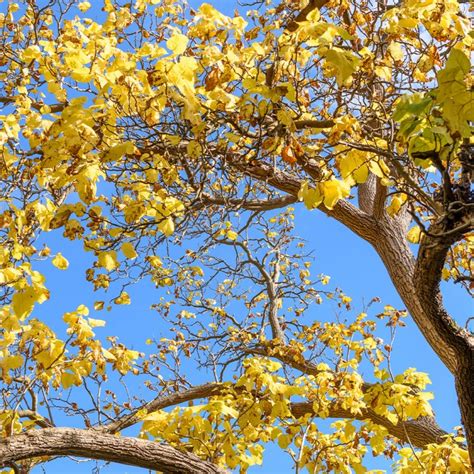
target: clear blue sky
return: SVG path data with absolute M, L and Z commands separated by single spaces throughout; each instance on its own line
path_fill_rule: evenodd
M 308 241 L 308 250 L 314 250 L 316 260 L 314 266 L 316 272 L 331 275 L 331 284 L 341 288 L 353 298 L 354 306 L 360 308 L 374 296 L 380 297 L 384 303 L 403 309 L 403 305 L 394 289 L 384 268 L 374 250 L 339 224 L 316 211 L 310 212 L 298 205 L 295 232 Z M 433 383 L 431 389 L 435 395 L 433 404 L 439 424 L 448 430 L 461 423 L 455 395 L 453 380 L 446 368 L 440 363 L 411 320 L 407 320 L 407 327 L 398 331 L 392 360 L 394 372 L 401 372 L 410 366 L 429 373 Z M 87 304 L 90 309 L 97 298 L 90 290 L 90 286 L 84 281 L 84 271 L 89 263 L 79 244 L 66 241 L 50 233 L 47 238 L 54 252 L 61 251 L 71 264 L 68 272 L 61 272 L 48 263 L 43 264 L 41 268 L 46 275 L 52 298 L 41 306 L 37 314 L 58 329 L 62 327 L 61 320 L 63 312 L 74 310 L 79 304 Z M 153 286 L 143 283 L 131 288 L 132 306 L 115 307 L 109 314 L 103 312 L 90 316 L 108 319 L 106 328 L 97 330 L 104 334 L 118 335 L 121 341 L 130 347 L 139 349 L 146 338 L 160 335 L 160 323 L 156 313 L 149 309 L 150 304 L 155 303 L 158 298 Z M 291 472 L 291 464 L 288 456 L 278 449 L 269 447 L 264 458 L 264 466 L 250 469 L 251 474 L 270 473 L 274 474 Z M 446 285 L 444 294 L 447 308 L 455 316 L 464 318 L 467 312 L 472 312 L 472 304 L 462 291 L 452 285 Z M 79 463 L 67 459 L 50 462 L 44 467 L 47 474 L 88 473 L 94 469 L 95 463 Z M 144 470 L 118 465 L 109 465 L 99 471 L 105 474 L 119 474 L 145 472 Z M 230 15 L 238 5 L 236 0 L 209 0 L 211 4 Z M 372 467 L 391 471 L 390 463 L 382 459 L 375 459 Z M 196 0 L 188 0 L 191 6 L 196 8 L 203 2 Z M 41 468 L 36 468 L 33 473 L 42 473 Z M 203 377 L 202 382 L 208 381 Z

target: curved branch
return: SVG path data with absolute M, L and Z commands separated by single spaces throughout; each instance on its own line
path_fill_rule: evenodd
M 262 211 L 279 209 L 298 202 L 297 196 L 289 195 L 285 195 L 277 198 L 267 199 L 248 199 L 228 198 L 216 196 L 211 196 L 203 193 L 200 199 L 196 206 L 198 208 L 210 205 L 227 206 L 238 209 L 243 209 L 255 211 Z
M 349 410 L 338 407 L 336 402 L 329 408 L 327 418 L 337 418 L 354 419 L 364 421 L 369 421 L 378 425 L 385 427 L 391 435 L 396 437 L 401 441 L 421 448 L 431 443 L 439 443 L 448 433 L 439 427 L 434 417 L 421 417 L 415 420 L 398 421 L 398 424 L 394 424 L 387 419 L 370 408 L 362 410 L 360 413 L 354 413 Z M 264 348 L 252 348 L 247 352 L 266 356 L 273 357 L 308 375 L 315 375 L 322 372 L 312 362 L 301 359 L 297 361 L 292 357 L 278 352 L 271 354 Z M 313 407 L 313 402 L 309 401 L 307 402 L 292 403 L 291 408 L 292 414 L 297 418 L 309 413 L 313 416 L 318 416 Z M 362 392 L 368 392 L 373 386 L 373 384 L 365 382 L 362 385 Z
M 0 466 L 10 465 L 14 462 L 41 456 L 75 456 L 112 462 L 150 469 L 170 474 L 222 474 L 226 472 L 211 463 L 201 460 L 197 456 L 179 451 L 171 446 L 157 442 L 127 437 L 120 437 L 110 434 L 100 433 L 90 429 L 86 430 L 71 428 L 49 428 L 38 430 L 30 431 L 0 440 Z
M 474 339 L 469 333 L 456 323 L 444 308 L 439 286 L 442 278 L 442 272 L 449 249 L 462 235 L 462 233 L 446 232 L 441 238 L 436 236 L 439 230 L 436 225 L 430 227 L 429 234 L 422 237 L 414 270 L 413 281 L 416 293 L 434 330 L 442 336 L 453 353 L 457 354 L 459 361 L 463 358 L 466 351 L 474 347 Z
M 102 431 L 113 434 L 131 426 L 141 421 L 141 418 L 136 414 L 140 411 L 145 410 L 149 413 L 190 401 L 202 398 L 205 398 L 222 393 L 227 386 L 222 383 L 208 383 L 202 385 L 196 386 L 186 390 L 168 395 L 157 397 L 151 401 L 143 405 L 138 409 L 133 411 L 131 414 L 121 417 L 113 422 L 106 425 L 99 426 L 94 428 L 95 430 Z
M 294 125 L 297 130 L 300 130 L 310 128 L 330 128 L 334 126 L 336 122 L 333 120 L 325 120 L 305 119 L 301 119 L 303 120 L 298 120 L 294 121 Z
M 363 410 L 357 414 L 341 408 L 334 403 L 327 414 L 327 418 L 342 418 L 369 421 L 386 428 L 390 434 L 396 437 L 405 443 L 409 443 L 421 448 L 431 443 L 438 443 L 447 433 L 439 427 L 433 417 L 422 417 L 416 420 L 400 421 L 396 426 L 387 419 L 370 409 Z M 92 429 L 113 433 L 129 427 L 141 421 L 140 417 L 136 415 L 140 410 L 147 409 L 148 413 L 189 401 L 218 395 L 229 390 L 233 386 L 223 383 L 210 383 L 197 386 L 181 392 L 157 398 L 139 408 L 129 415 L 125 416 L 110 424 Z M 271 355 L 263 349 L 255 348 L 247 352 L 259 355 L 274 357 L 304 373 L 313 375 L 319 372 L 313 363 L 306 361 L 298 362 L 288 356 L 276 355 Z M 301 417 L 310 412 L 313 416 L 318 416 L 313 407 L 313 402 L 292 403 L 290 406 L 292 413 L 295 417 Z M 364 383 L 362 387 L 363 391 L 369 390 L 372 384 Z
M 248 162 L 233 160 L 229 163 L 241 172 L 258 180 L 265 182 L 274 187 L 292 196 L 297 197 L 302 185 L 302 181 L 295 176 L 283 171 L 276 169 L 265 163 Z M 370 216 L 346 200 L 340 200 L 335 205 L 333 209 L 328 209 L 322 204 L 317 208 L 329 216 L 333 217 L 365 240 L 371 242 L 377 238 L 376 221 Z
M 409 443 L 418 448 L 422 448 L 429 444 L 442 442 L 443 437 L 448 434 L 440 428 L 432 417 L 421 417 L 415 420 L 411 420 L 401 421 L 396 425 L 392 423 L 386 418 L 376 413 L 372 409 L 362 410 L 360 414 L 355 414 L 346 409 L 340 408 L 334 406 L 329 409 L 329 418 L 336 418 L 353 419 L 361 421 L 368 421 L 386 428 L 389 434 L 397 438 L 404 443 Z M 312 402 L 299 402 L 297 403 L 292 403 L 290 407 L 292 414 L 296 417 L 302 417 L 308 414 L 315 415 Z
M 474 463 L 474 335 L 457 324 L 444 307 L 439 286 L 445 261 L 451 245 L 462 238 L 464 234 L 474 227 L 474 212 L 467 210 L 455 219 L 442 221 L 431 225 L 428 234 L 424 235 L 421 241 L 414 272 L 413 282 L 417 296 L 424 309 L 427 318 L 433 330 L 444 340 L 444 344 L 454 356 L 453 372 L 462 420 L 466 433 L 471 461 Z

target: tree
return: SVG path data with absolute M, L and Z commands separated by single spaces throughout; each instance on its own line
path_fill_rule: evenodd
M 471 263 L 473 218 L 472 157 L 473 88 L 468 52 L 473 42 L 465 12 L 457 0 L 400 2 L 319 0 L 255 1 L 227 17 L 207 3 L 194 10 L 178 0 L 137 0 L 134 4 L 104 0 L 101 10 L 87 2 L 26 0 L 2 6 L 1 102 L 3 106 L 1 141 L 0 285 L 2 289 L 0 357 L 2 393 L 0 464 L 18 474 L 58 456 L 75 456 L 124 463 L 165 472 L 215 473 L 261 463 L 265 442 L 275 442 L 293 457 L 296 472 L 363 472 L 366 451 L 396 459 L 399 472 L 469 472 L 474 455 L 474 418 L 473 339 L 467 321 L 455 321 L 444 308 L 439 283 L 447 279 L 472 291 Z M 378 338 L 372 302 L 355 317 L 350 316 L 351 299 L 340 290 L 328 290 L 328 276 L 310 277 L 311 262 L 291 223 L 296 206 L 305 206 L 311 220 L 321 213 L 337 220 L 375 248 L 409 313 L 431 347 L 454 376 L 464 432 L 448 434 L 437 425 L 428 401 L 427 376 L 412 369 L 393 375 L 390 364 L 391 343 Z M 92 328 L 104 326 L 106 321 L 89 317 L 90 309 L 83 305 L 63 315 L 63 336 L 34 314 L 50 295 L 40 268 L 44 260 L 65 271 L 69 263 L 50 238 L 58 234 L 83 244 L 85 258 L 93 259 L 85 278 L 109 301 L 97 300 L 92 311 L 132 303 L 127 289 L 139 280 L 150 279 L 164 295 L 155 306 L 170 335 L 134 351 L 113 337 L 97 337 Z M 393 332 L 404 323 L 405 311 L 386 306 L 375 315 Z M 339 306 L 338 320 L 315 320 L 312 308 L 329 300 Z M 182 366 L 192 363 L 210 377 L 205 385 L 193 385 Z M 337 419 L 325 433 L 318 428 L 318 418 Z M 65 396 L 70 390 L 81 393 L 78 404 Z M 371 381 L 362 379 L 362 367 L 372 369 Z M 144 382 L 147 399 L 133 392 Z M 128 428 L 132 436 L 116 436 Z

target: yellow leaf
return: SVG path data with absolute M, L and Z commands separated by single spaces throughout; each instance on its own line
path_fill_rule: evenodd
M 390 81 L 392 77 L 391 68 L 384 66 L 379 66 L 375 68 L 375 74 L 379 77 L 387 81 Z
M 388 50 L 391 56 L 395 61 L 399 61 L 403 59 L 404 57 L 404 53 L 400 44 L 401 43 L 393 42 L 389 45 Z
M 27 63 L 32 61 L 33 60 L 41 58 L 41 53 L 40 49 L 37 45 L 33 45 L 28 47 L 23 51 L 22 57 L 23 61 L 27 62 Z
M 351 150 L 344 156 L 340 159 L 338 163 L 342 178 L 345 180 L 352 179 L 352 184 L 357 183 L 363 183 L 367 180 L 368 176 L 368 157 L 362 152 L 355 150 Z
M 107 162 L 111 161 L 115 161 L 121 158 L 125 155 L 134 154 L 137 150 L 134 144 L 130 141 L 126 141 L 126 142 L 116 145 L 109 150 L 104 159 Z
M 134 247 L 131 243 L 127 242 L 121 246 L 121 250 L 124 255 L 128 258 L 131 259 L 135 259 L 138 255 Z
M 104 348 L 102 348 L 102 352 L 105 359 L 109 361 L 116 361 L 116 358 L 114 354 L 113 354 L 109 351 Z
M 93 328 L 94 327 L 104 327 L 106 323 L 104 320 L 96 319 L 92 318 L 88 318 L 87 323 L 88 321 L 89 326 Z
M 188 44 L 188 39 L 185 35 L 178 33 L 176 33 L 170 37 L 166 43 L 168 49 L 170 49 L 175 55 L 179 55 L 183 53 L 185 51 Z
M 64 257 L 63 257 L 61 253 L 58 253 L 52 260 L 52 264 L 57 268 L 61 270 L 65 270 L 68 268 L 69 264 L 68 260 Z
M 86 12 L 91 6 L 90 2 L 86 1 L 82 2 L 80 2 L 77 6 L 80 11 L 82 12 Z
M 162 262 L 159 256 L 150 256 L 146 258 L 148 261 L 153 267 L 158 268 L 162 266 Z
M 13 310 L 16 316 L 20 319 L 22 319 L 27 316 L 33 311 L 34 305 L 36 301 L 35 292 L 32 287 L 28 287 L 27 289 L 21 292 L 15 293 L 12 298 L 12 304 Z
M 343 181 L 332 179 L 332 180 L 322 183 L 323 188 L 324 200 L 324 205 L 329 209 L 333 209 L 334 205 L 341 199 L 349 196 L 350 192 L 350 187 Z
M 99 253 L 98 260 L 98 262 L 99 266 L 104 268 L 109 271 L 111 271 L 115 269 L 118 265 L 116 252 L 112 250 L 113 251 L 108 251 Z
M 175 228 L 174 223 L 172 218 L 168 218 L 164 220 L 158 225 L 159 230 L 166 236 L 168 237 L 172 235 L 174 231 Z
M 408 241 L 414 244 L 418 244 L 420 239 L 421 231 L 420 227 L 419 226 L 415 226 L 411 228 L 407 234 L 407 237 Z
M 331 67 L 331 75 L 335 76 L 339 86 L 346 84 L 348 80 L 356 70 L 360 61 L 356 56 L 351 53 L 338 48 L 333 48 L 327 52 L 325 56 Z
M 394 196 L 390 204 L 386 209 L 388 214 L 392 217 L 396 216 L 404 202 L 406 201 L 407 197 L 405 194 L 399 195 Z
M 288 435 L 283 435 L 283 434 L 278 437 L 278 444 L 281 449 L 285 449 L 288 447 L 292 440 L 290 436 Z
M 49 368 L 53 364 L 59 360 L 64 350 L 64 343 L 57 339 L 50 342 L 47 348 L 33 357 L 45 368 Z
M 19 279 L 22 275 L 21 271 L 15 268 L 11 267 L 6 267 L 8 268 L 0 269 L 0 284 L 6 284 L 14 282 Z
M 298 194 L 299 200 L 304 202 L 305 206 L 309 209 L 314 209 L 318 207 L 322 202 L 324 197 L 320 190 L 320 186 L 319 185 L 314 188 L 310 188 L 307 181 L 305 181 L 302 186 Z
M 70 373 L 68 372 L 63 372 L 61 375 L 61 384 L 65 390 L 69 388 L 73 385 L 80 385 L 81 383 L 81 378 L 79 375 Z
M 20 355 L 7 355 L 0 360 L 0 364 L 3 369 L 9 370 L 13 370 L 17 369 L 22 366 L 24 360 L 22 356 Z
M 238 236 L 237 232 L 230 230 L 229 229 L 226 233 L 228 239 L 234 241 L 236 240 Z
M 123 291 L 118 297 L 114 299 L 114 303 L 118 305 L 127 305 L 131 304 L 131 300 L 130 297 L 127 292 Z

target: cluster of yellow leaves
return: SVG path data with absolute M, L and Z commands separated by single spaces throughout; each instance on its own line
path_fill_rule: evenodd
M 415 372 L 414 369 L 409 369 L 403 374 L 397 375 L 393 382 L 386 382 L 379 384 L 374 384 L 371 388 L 365 395 L 365 402 L 377 413 L 383 416 L 396 425 L 399 421 L 411 418 L 416 419 L 422 416 L 432 416 L 432 411 L 428 401 L 434 397 L 431 393 L 422 391 L 429 382 L 428 377 L 424 374 Z M 383 379 L 388 377 L 387 371 L 380 371 L 378 375 Z
M 257 443 L 275 442 L 284 450 L 300 460 L 298 465 L 317 472 L 325 472 L 337 469 L 343 472 L 366 472 L 363 459 L 370 446 L 374 455 L 387 454 L 391 451 L 390 437 L 385 428 L 367 422 L 357 429 L 349 419 L 334 422 L 332 433 L 322 433 L 312 417 L 333 417 L 335 413 L 349 413 L 357 418 L 368 408 L 394 424 L 432 414 L 430 405 L 431 393 L 424 391 L 429 380 L 426 374 L 410 369 L 392 379 L 388 371 L 379 367 L 386 357 L 387 346 L 373 335 L 375 324 L 362 312 L 352 323 L 317 323 L 303 328 L 297 340 L 291 340 L 284 344 L 277 340 L 267 341 L 260 336 L 260 345 L 272 359 L 265 357 L 251 358 L 244 361 L 242 374 L 232 383 L 226 383 L 221 394 L 209 398 L 207 403 L 143 414 L 142 436 L 148 436 L 171 443 L 180 449 L 190 450 L 201 457 L 217 461 L 220 465 L 234 468 L 238 466 L 245 472 L 248 467 L 262 462 L 263 446 Z M 325 363 L 310 365 L 309 374 L 290 380 L 282 376 L 282 364 L 275 359 L 302 366 L 309 366 L 304 356 L 307 345 L 311 344 L 318 339 L 338 360 L 336 371 Z M 363 356 L 367 356 L 375 368 L 375 376 L 381 381 L 367 386 L 357 371 Z M 255 340 L 255 335 L 231 326 L 229 330 L 232 340 L 248 344 Z M 389 325 L 398 325 L 405 314 L 387 305 L 380 317 L 389 318 Z M 181 334 L 174 340 L 162 340 L 169 351 L 176 353 L 188 343 Z M 308 404 L 306 411 L 296 417 L 292 404 L 303 398 Z
M 460 436 L 448 436 L 441 444 L 431 444 L 421 451 L 414 451 L 409 448 L 403 448 L 399 450 L 400 459 L 397 463 L 397 472 L 400 474 L 420 474 L 428 472 L 441 472 L 464 473 L 470 472 L 471 468 L 468 452 L 461 447 L 460 443 L 466 442 L 464 438 Z
M 316 184 L 315 187 L 311 187 L 309 183 L 305 181 L 300 190 L 298 196 L 301 201 L 303 201 L 308 209 L 312 209 L 316 208 L 322 204 L 329 209 L 333 209 L 336 203 L 341 199 L 349 196 L 350 192 L 350 186 L 347 182 L 336 179 Z
M 280 368 L 280 364 L 262 359 L 249 359 L 244 365 L 244 373 L 235 385 L 228 384 L 228 388 L 222 395 L 210 398 L 207 404 L 183 408 L 176 408 L 169 412 L 161 411 L 145 415 L 142 431 L 142 436 L 150 435 L 156 438 L 163 439 L 181 449 L 189 449 L 202 457 L 214 459 L 219 465 L 234 468 L 238 466 L 244 473 L 249 466 L 262 463 L 264 447 L 260 443 L 274 439 L 279 435 L 279 430 L 271 426 L 276 417 L 289 415 L 289 396 L 300 391 L 283 383 L 283 379 L 272 374 Z M 259 389 L 263 395 L 259 400 L 252 395 L 253 389 Z
M 101 342 L 95 338 L 94 327 L 104 327 L 105 321 L 88 317 L 89 309 L 82 304 L 75 311 L 64 314 L 63 319 L 68 328 L 67 332 L 71 337 L 66 341 L 59 339 L 53 331 L 44 323 L 36 319 L 25 320 L 26 316 L 18 316 L 13 306 L 4 306 L 0 312 L 0 320 L 3 330 L 3 337 L 0 341 L 0 366 L 2 379 L 6 381 L 11 380 L 11 374 L 16 370 L 22 368 L 22 374 L 26 372 L 46 386 L 69 388 L 72 384 L 81 386 L 83 377 L 95 374 L 105 377 L 106 371 L 106 362 L 110 363 L 110 368 L 124 375 L 133 368 L 134 361 L 141 355 L 137 352 L 129 350 L 121 345 L 115 344 L 107 350 L 103 347 Z M 28 368 L 24 367 L 28 361 Z
M 474 252 L 474 235 L 470 234 L 466 235 L 465 239 L 453 246 L 447 260 L 447 264 L 442 273 L 443 279 L 447 280 L 451 279 L 456 280 L 465 276 L 469 276 L 473 271 L 471 258 Z
M 356 373 L 334 373 L 326 364 L 319 364 L 314 375 L 300 377 L 291 384 L 277 374 L 282 367 L 280 363 L 264 358 L 252 358 L 245 361 L 243 374 L 233 384 L 227 383 L 220 394 L 211 398 L 204 404 L 175 408 L 171 411 L 160 411 L 142 414 L 143 423 L 142 436 L 165 440 L 180 449 L 191 451 L 203 458 L 212 459 L 223 467 L 234 468 L 239 466 L 243 473 L 250 466 L 262 463 L 264 447 L 261 443 L 275 441 L 282 449 L 294 454 L 300 449 L 299 466 L 320 472 L 326 467 L 350 473 L 350 467 L 356 472 L 367 472 L 363 465 L 363 458 L 367 450 L 364 441 L 369 440 L 374 453 L 379 455 L 386 447 L 387 432 L 369 424 L 358 429 L 348 420 L 335 421 L 332 425 L 335 431 L 327 435 L 321 432 L 313 420 L 313 416 L 325 417 L 330 416 L 335 407 L 357 414 L 369 407 L 396 424 L 403 419 L 417 418 L 431 413 L 427 400 L 430 395 L 414 389 L 422 390 L 428 381 L 426 376 L 411 370 L 397 377 L 394 383 L 375 384 L 367 394 L 362 394 L 362 378 Z M 313 400 L 313 415 L 309 412 L 296 418 L 292 411 L 291 398 L 303 396 Z M 387 406 L 392 406 L 396 412 L 404 415 L 396 416 L 387 410 Z M 466 451 L 460 450 L 457 455 L 467 461 Z M 316 453 L 328 450 L 322 457 Z M 274 348 L 274 353 L 281 349 Z

